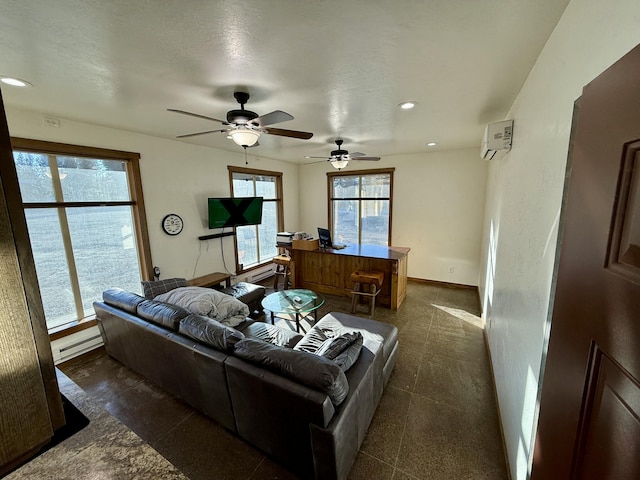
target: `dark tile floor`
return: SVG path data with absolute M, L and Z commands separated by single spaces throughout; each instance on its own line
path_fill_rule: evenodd
M 409 282 L 407 299 L 398 311 L 378 307 L 373 318 L 398 326 L 400 347 L 396 365 L 350 474 L 350 479 L 374 479 L 404 480 L 411 479 L 502 480 L 507 478 L 488 357 L 485 346 L 476 290 Z M 104 349 L 99 349 L 58 366 L 61 370 L 109 411 L 193 480 L 206 479 L 282 479 L 295 479 L 292 474 L 223 428 L 106 355 Z M 328 296 L 325 305 L 320 309 L 319 318 L 330 311 L 350 311 L 349 298 Z M 279 325 L 286 326 L 286 321 L 280 320 Z

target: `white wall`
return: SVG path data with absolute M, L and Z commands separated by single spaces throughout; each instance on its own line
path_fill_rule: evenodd
M 547 321 L 554 264 L 559 215 L 574 101 L 581 95 L 582 87 L 640 42 L 640 3 L 636 0 L 572 0 L 537 61 L 515 102 L 508 117 L 515 120 L 512 151 L 502 159 L 491 162 L 488 182 L 482 267 L 480 288 L 507 450 L 512 478 L 525 480 L 531 460 L 536 418 L 536 403 L 543 352 L 546 348 Z
M 221 247 L 223 247 L 226 267 L 230 272 L 235 272 L 235 261 L 232 237 L 201 241 L 196 237 L 212 233 L 207 227 L 207 197 L 212 196 L 228 196 L 230 192 L 227 165 L 244 166 L 244 155 L 242 151 L 235 153 L 103 127 L 75 122 L 63 119 L 59 128 L 43 126 L 42 114 L 10 109 L 6 111 L 11 136 L 136 152 L 141 154 L 140 165 L 153 264 L 161 268 L 161 278 L 178 277 L 191 278 L 216 271 L 225 271 Z M 293 199 L 284 202 L 285 224 L 297 224 L 299 219 L 297 165 L 249 155 L 247 167 L 282 172 L 285 199 Z M 186 224 L 183 231 L 179 236 L 167 236 L 161 229 L 161 221 L 167 213 L 178 213 Z
M 345 172 L 361 169 L 395 167 L 394 177 L 392 245 L 410 247 L 408 270 L 409 277 L 477 286 L 480 267 L 480 250 L 488 164 L 480 158 L 480 137 L 477 148 L 452 151 L 389 156 L 374 164 L 367 162 L 351 162 Z M 328 226 L 327 198 L 328 192 L 326 172 L 333 170 L 327 163 L 300 166 L 301 217 L 303 230 L 315 234 L 317 226 Z

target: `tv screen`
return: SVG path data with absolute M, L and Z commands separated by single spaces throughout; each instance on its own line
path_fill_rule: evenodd
M 212 229 L 228 227 L 234 227 L 246 225 L 257 225 L 261 223 L 263 202 L 263 197 L 238 197 L 234 198 L 208 198 L 208 214 L 209 228 Z

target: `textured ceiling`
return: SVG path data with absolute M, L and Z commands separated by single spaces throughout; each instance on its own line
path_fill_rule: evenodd
M 427 151 L 426 142 L 437 141 L 436 150 L 479 146 L 484 124 L 503 119 L 569 0 L 318 0 L 314 1 L 276 0 L 200 1 L 140 0 L 1 0 L 0 11 L 0 75 L 16 76 L 34 84 L 29 90 L 2 86 L 5 105 L 52 116 L 169 138 L 180 134 L 220 128 L 218 123 L 167 112 L 168 107 L 224 119 L 227 111 L 238 107 L 232 92 L 241 88 L 252 95 L 246 107 L 262 115 L 278 109 L 296 117 L 275 127 L 315 133 L 310 141 L 263 135 L 251 154 L 303 163 L 305 155 L 328 155 L 336 138 L 344 138 L 346 149 L 379 156 Z M 242 150 L 223 134 L 215 133 L 181 141 L 235 151 Z M 407 99 L 419 102 L 416 109 L 402 112 L 397 105 Z

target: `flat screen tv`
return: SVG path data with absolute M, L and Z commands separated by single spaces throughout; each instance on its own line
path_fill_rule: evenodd
M 263 197 L 238 197 L 234 198 L 208 198 L 208 221 L 210 229 L 214 229 L 228 227 L 234 227 L 246 225 L 257 225 L 261 223 L 262 219 Z

